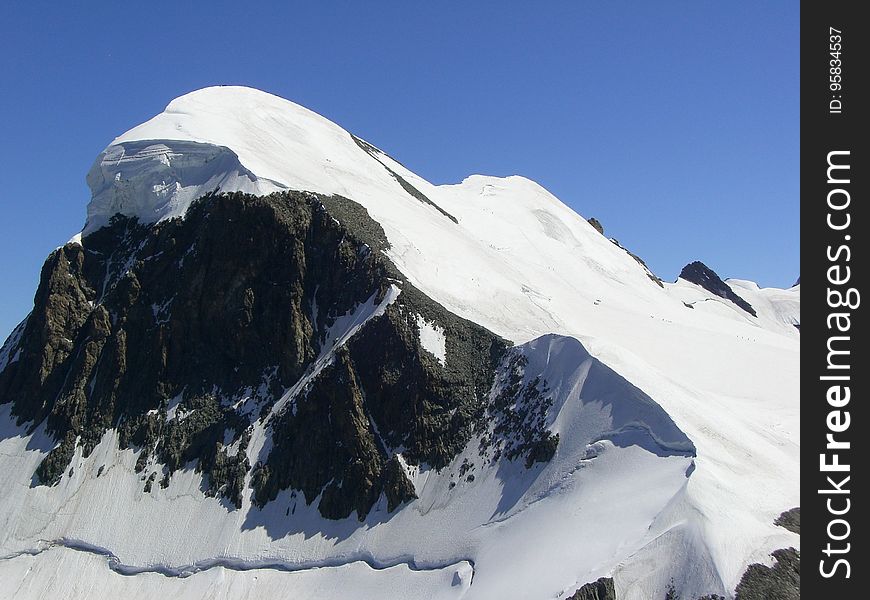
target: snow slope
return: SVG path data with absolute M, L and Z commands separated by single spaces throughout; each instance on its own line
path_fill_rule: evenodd
M 788 289 L 770 288 L 760 288 L 755 282 L 737 279 L 724 280 L 736 294 L 748 302 L 755 309 L 757 316 L 753 317 L 729 300 L 712 294 L 697 284 L 678 278 L 674 284 L 665 284 L 670 295 L 699 310 L 711 314 L 775 331 L 787 336 L 797 337 L 800 323 L 800 284 Z
M 229 511 L 221 500 L 202 496 L 199 476 L 190 469 L 174 476 L 169 487 L 142 494 L 143 478 L 134 472 L 136 452 L 119 450 L 115 433 L 107 434 L 87 460 L 77 453 L 71 471 L 56 488 L 28 487 L 27 479 L 51 445 L 40 428 L 33 437 L 15 426 L 3 433 L 0 451 L 6 458 L 1 476 L 2 553 L 22 568 L 33 566 L 23 555 L 51 561 L 73 561 L 70 552 L 107 556 L 112 571 L 137 577 L 155 572 L 170 577 L 219 569 L 325 573 L 326 585 L 344 569 L 346 586 L 356 571 L 407 572 L 401 584 L 437 582 L 427 594 L 447 594 L 457 584 L 463 598 L 554 597 L 580 586 L 601 570 L 613 570 L 629 549 L 644 547 L 649 525 L 674 498 L 683 495 L 695 448 L 668 415 L 642 392 L 593 357 L 575 339 L 550 334 L 517 348 L 528 358 L 524 381 L 541 377 L 550 383 L 554 403 L 546 424 L 562 437 L 554 460 L 527 470 L 521 463 L 480 461 L 477 439 L 441 473 L 425 467 L 410 469 L 419 499 L 397 513 L 387 514 L 384 498 L 361 526 L 357 520 L 324 521 L 316 510 L 286 491 L 261 511 L 252 507 L 248 494 L 241 510 Z M 444 572 L 457 572 L 456 584 L 443 586 Z M 8 422 L 9 405 L 0 408 L 0 422 Z M 384 596 L 405 598 L 395 585 Z M 461 465 L 472 464 L 468 476 Z
M 183 215 L 192 199 L 215 188 L 263 193 L 286 188 L 345 195 L 362 204 L 383 227 L 391 246 L 388 255 L 414 285 L 449 309 L 525 347 L 532 371 L 545 372 L 558 400 L 550 415 L 561 442 L 552 463 L 529 470 L 478 466 L 474 482 L 457 481 L 464 455 L 439 474 L 423 468 L 412 473 L 420 499 L 389 518 L 376 512 L 367 522 L 324 522 L 315 511 L 285 495 L 262 510 L 229 511 L 217 500 L 203 496 L 193 470 L 173 478 L 171 487 L 145 495 L 132 467 L 136 455 L 119 451 L 111 434 L 55 488 L 29 488 L 21 473 L 31 473 L 51 445 L 12 426 L 0 436 L 0 555 L 37 551 L 40 540 L 73 540 L 108 550 L 123 564 L 145 570 L 178 568 L 221 559 L 250 569 L 266 563 L 299 569 L 318 567 L 315 585 L 330 586 L 333 569 L 377 568 L 379 582 L 397 578 L 382 595 L 399 598 L 410 581 L 433 582 L 431 597 L 497 598 L 558 598 L 603 575 L 614 575 L 621 599 L 657 598 L 672 579 L 686 598 L 709 593 L 731 594 L 748 562 L 765 562 L 771 549 L 799 545 L 799 537 L 771 524 L 780 511 L 799 504 L 799 333 L 788 323 L 799 311 L 799 290 L 759 290 L 747 282 L 728 281 L 759 311 L 759 319 L 739 315 L 687 281 L 658 287 L 635 260 L 539 185 L 522 177 L 471 176 L 460 184 L 435 186 L 319 115 L 283 99 L 248 88 L 222 87 L 202 89 L 172 101 L 163 113 L 117 138 L 97 160 L 87 178 L 93 192 L 84 233 L 98 229 L 118 211 L 150 222 Z M 64 549 L 1 562 L 2 569 L 28 569 L 41 560 L 91 562 Z M 474 584 L 459 576 L 459 589 L 441 589 L 442 575 L 473 564 Z M 166 588 L 197 596 L 195 583 L 218 576 L 209 570 Z M 594 357 L 614 370 L 585 381 Z M 234 585 L 249 586 L 248 572 L 225 575 Z M 106 589 L 122 590 L 115 574 L 106 568 Z M 437 331 L 426 334 L 437 357 Z M 288 523 L 284 513 L 293 505 L 295 518 Z
M 760 288 L 755 282 L 736 279 L 729 279 L 725 281 L 741 296 L 749 301 L 758 312 L 760 316 L 785 325 L 787 330 L 792 331 L 788 328 L 800 325 L 800 283 L 786 290 L 775 288 Z

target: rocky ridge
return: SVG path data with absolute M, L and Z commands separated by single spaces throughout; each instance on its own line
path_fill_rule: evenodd
M 388 244 L 382 230 L 359 205 L 344 198 L 286 191 L 261 198 L 238 193 L 209 195 L 194 204 L 185 217 L 145 226 L 133 218 L 117 216 L 110 225 L 53 252 L 44 265 L 33 311 L 4 347 L 4 353 L 22 357 L 0 371 L 0 397 L 11 403 L 18 422 L 45 423 L 58 444 L 39 465 L 34 481 L 51 486 L 63 476 L 78 445 L 86 457 L 109 428 L 118 429 L 121 446 L 140 449 L 136 470 L 141 472 L 145 490 L 169 485 L 173 472 L 190 466 L 203 473 L 203 489 L 239 508 L 247 484 L 254 488 L 254 502 L 263 506 L 285 488 L 298 490 L 328 518 L 364 517 L 383 493 L 390 511 L 417 496 L 400 463 L 442 468 L 461 451 L 489 415 L 488 398 L 509 344 L 480 326 L 455 316 L 414 288 L 382 253 Z M 528 464 L 549 460 L 559 440 L 543 429 L 543 420 L 514 420 L 509 432 L 525 439 L 508 453 Z M 445 337 L 445 364 L 421 346 L 417 318 L 436 324 Z M 256 424 L 267 427 L 273 443 L 256 457 L 248 449 Z M 337 332 L 362 315 L 365 325 L 343 345 L 337 345 Z M 306 381 L 286 407 L 272 415 L 275 402 L 302 379 Z M 547 398 L 537 390 L 525 402 L 542 414 Z M 326 367 L 312 374 L 312 364 L 329 354 Z M 380 304 L 384 310 L 375 316 L 364 311 Z

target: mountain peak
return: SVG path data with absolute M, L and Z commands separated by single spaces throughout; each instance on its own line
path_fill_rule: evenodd
M 270 93 L 253 87 L 237 85 L 216 85 L 197 89 L 177 97 L 169 102 L 166 108 L 167 112 L 182 110 L 187 105 L 191 103 L 200 103 L 206 105 L 235 105 L 272 103 L 277 105 L 284 104 L 290 104 L 304 110 L 308 110 L 291 101 Z
M 247 87 L 200 89 L 170 102 L 163 112 L 112 141 L 87 175 L 93 194 L 84 235 L 50 253 L 30 313 L 0 349 L 0 472 L 7 475 L 0 498 L 2 555 L 57 568 L 58 553 L 82 551 L 138 583 L 155 572 L 184 586 L 235 571 L 305 577 L 341 577 L 344 591 L 381 576 L 392 581 L 358 597 L 406 597 L 408 589 L 422 589 L 420 597 L 527 598 L 619 594 L 634 598 L 729 596 L 748 561 L 784 541 L 771 516 L 797 505 L 799 472 L 799 289 L 777 290 L 721 278 L 699 262 L 682 274 L 708 286 L 660 283 L 634 256 L 539 185 L 523 177 L 470 176 L 456 185 L 433 185 L 376 147 L 299 105 Z M 750 301 L 759 318 L 748 319 L 715 291 Z M 543 552 L 516 552 L 531 543 Z
M 172 100 L 163 112 L 117 137 L 96 160 L 87 178 L 92 194 L 85 233 L 96 231 L 118 213 L 139 218 L 140 222 L 152 222 L 183 215 L 194 199 L 216 189 L 261 194 L 287 189 L 346 195 L 362 181 L 377 184 L 389 183 L 389 175 L 380 173 L 347 132 L 327 119 L 297 104 L 255 89 L 235 86 L 203 88 Z
M 528 307 L 533 281 L 540 278 L 540 266 L 561 255 L 569 261 L 573 280 L 595 280 L 597 273 L 610 273 L 602 286 L 638 288 L 635 297 L 657 297 L 643 269 L 542 186 L 524 177 L 469 176 L 457 185 L 433 185 L 372 144 L 357 137 L 321 115 L 279 97 L 249 88 L 229 86 L 201 89 L 172 100 L 163 112 L 117 137 L 96 160 L 87 177 L 92 196 L 83 233 L 84 237 L 111 223 L 116 215 L 136 218 L 141 225 L 184 216 L 194 200 L 215 191 L 248 193 L 260 196 L 287 190 L 350 198 L 362 206 L 383 227 L 398 266 L 418 281 L 436 281 L 448 269 L 457 280 L 470 281 L 505 260 L 524 262 L 532 271 L 521 285 L 506 281 L 494 313 L 503 324 L 489 323 L 506 336 L 528 339 L 522 329 L 504 325 L 521 321 L 515 310 L 533 310 L 548 330 L 555 325 L 546 310 Z M 528 225 L 543 236 L 544 244 L 526 243 L 522 232 Z M 467 305 L 460 292 L 455 298 L 452 293 L 446 304 L 457 307 Z M 511 308 L 507 296 L 521 306 Z M 438 295 L 441 284 L 428 290 Z M 582 256 L 581 260 L 567 259 L 572 255 Z

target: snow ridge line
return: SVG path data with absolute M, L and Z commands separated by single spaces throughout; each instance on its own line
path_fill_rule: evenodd
M 630 436 L 635 435 L 646 436 L 661 451 L 665 453 L 685 456 L 693 458 L 697 456 L 697 451 L 690 439 L 682 442 L 678 441 L 668 442 L 656 435 L 648 424 L 641 422 L 630 422 L 618 428 L 604 433 L 591 444 L 604 440 L 609 440 L 619 446 L 618 442 L 622 436 Z
M 361 554 L 357 557 L 343 559 L 339 557 L 299 563 L 289 563 L 276 560 L 250 561 L 234 558 L 215 558 L 198 561 L 192 564 L 174 567 L 160 564 L 147 566 L 126 565 L 109 549 L 80 540 L 69 538 L 62 538 L 51 541 L 41 541 L 39 547 L 19 551 L 0 557 L 4 561 L 23 556 L 36 556 L 54 548 L 62 548 L 78 552 L 104 557 L 110 570 L 123 576 L 133 576 L 149 573 L 155 573 L 166 577 L 183 578 L 215 568 L 221 568 L 241 572 L 256 570 L 270 570 L 290 573 L 301 572 L 325 568 L 336 568 L 355 563 L 364 563 L 371 569 L 379 571 L 406 565 L 411 571 L 420 572 L 443 570 L 459 565 L 464 562 L 470 565 L 473 579 L 475 564 L 471 558 L 460 558 L 450 562 L 419 565 L 412 556 L 398 557 L 394 560 L 386 561 L 377 560 L 373 556 Z

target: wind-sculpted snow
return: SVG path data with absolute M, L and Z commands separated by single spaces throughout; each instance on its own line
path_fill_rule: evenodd
M 612 369 L 590 355 L 580 342 L 573 338 L 547 334 L 518 348 L 528 359 L 526 379 L 533 373 L 549 383 L 552 396 L 557 399 L 551 411 L 554 420 L 550 427 L 558 432 L 564 427 L 574 427 L 570 437 L 591 445 L 606 438 L 618 446 L 636 444 L 660 456 L 679 455 L 694 456 L 695 448 L 690 439 L 676 425 L 670 416 L 651 398 Z M 570 414 L 578 405 L 586 414 L 581 417 Z
M 142 224 L 185 215 L 193 201 L 210 192 L 218 191 L 240 191 L 261 195 L 284 189 L 279 184 L 255 175 L 239 163 L 238 156 L 227 147 L 190 141 L 168 140 L 163 142 L 146 140 L 124 142 L 113 145 L 99 156 L 87 176 L 87 181 L 92 193 L 92 199 L 88 206 L 88 219 L 82 235 L 86 235 L 108 224 L 113 215 L 136 216 Z

